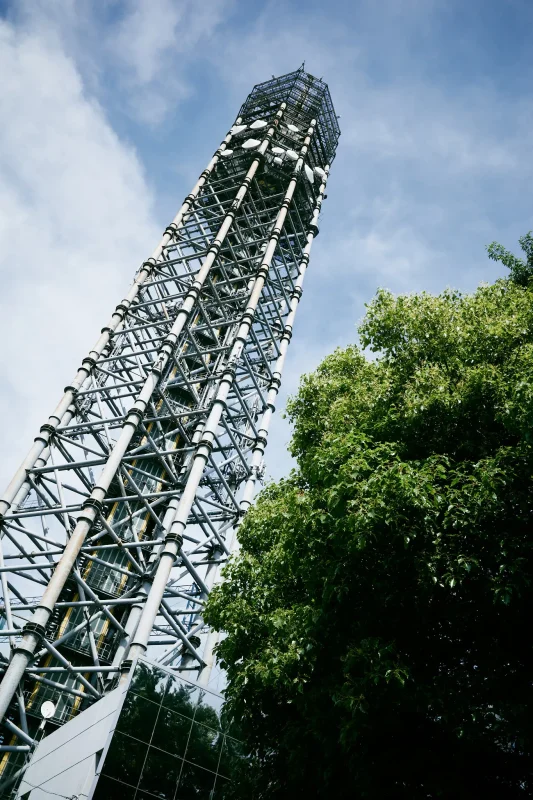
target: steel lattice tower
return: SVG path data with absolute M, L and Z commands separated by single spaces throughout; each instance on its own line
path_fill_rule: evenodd
M 119 674 L 147 647 L 152 658 L 208 683 L 215 635 L 202 622 L 202 607 L 221 566 L 233 549 L 238 522 L 250 505 L 263 469 L 263 455 L 314 237 L 329 171 L 340 133 L 327 85 L 302 69 L 256 86 L 241 107 L 238 118 L 188 196 L 151 257 L 142 264 L 126 297 L 119 303 L 0 500 L 1 545 L 0 564 L 2 635 L 10 647 L 0 690 L 0 717 L 4 719 L 0 772 L 4 782 L 32 749 L 42 701 L 50 698 L 56 705 L 55 724 L 61 724 L 114 686 Z

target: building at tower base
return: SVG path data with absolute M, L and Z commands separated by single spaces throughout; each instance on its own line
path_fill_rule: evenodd
M 224 716 L 221 696 L 205 689 L 146 659 L 139 659 L 128 680 L 43 740 L 37 748 L 15 796 L 21 800 L 48 800 L 57 795 L 78 800 L 143 800 L 151 798 L 177 800 L 192 797 L 204 800 L 223 798 L 236 771 L 243 768 L 242 747 L 235 729 Z

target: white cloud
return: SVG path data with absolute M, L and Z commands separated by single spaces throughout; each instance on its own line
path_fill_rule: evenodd
M 368 301 L 379 285 L 397 293 L 415 291 L 425 288 L 439 291 L 439 282 L 448 269 L 447 255 L 445 243 L 435 240 L 432 234 L 436 227 L 446 225 L 446 215 L 438 204 L 417 203 L 394 181 L 388 180 L 384 193 L 372 195 L 361 192 L 354 196 L 352 208 L 346 207 L 340 220 L 325 219 L 322 227 L 335 223 L 337 228 L 335 237 L 326 244 L 318 238 L 315 253 L 322 279 L 327 279 L 331 285 L 330 292 L 320 287 L 320 294 L 328 295 L 338 287 L 342 292 L 345 305 L 351 300 L 351 324 L 355 323 L 360 315 L 364 303 Z M 352 331 L 346 341 L 355 338 Z
M 111 24 L 106 38 L 107 53 L 111 66 L 117 69 L 120 87 L 126 95 L 130 113 L 142 122 L 158 126 L 171 110 L 192 93 L 194 84 L 188 71 L 191 61 L 199 62 L 217 28 L 227 15 L 232 4 L 232 0 L 179 0 L 132 0 L 126 7 L 126 12 L 116 24 Z
M 130 109 L 136 117 L 147 123 L 157 124 L 161 122 L 172 105 L 184 99 L 189 93 L 189 87 L 180 70 L 173 67 L 172 60 L 173 53 L 182 54 L 195 44 L 200 33 L 195 24 L 195 16 L 189 2 L 185 1 L 178 4 L 169 0 L 134 0 L 129 7 L 128 11 L 118 23 L 110 28 L 106 39 L 109 60 L 118 66 L 121 85 L 129 100 Z
M 128 7 L 128 11 L 112 30 L 109 39 L 109 43 L 116 55 L 130 71 L 133 81 L 139 85 L 145 85 L 161 79 L 170 55 L 180 56 L 198 46 L 205 47 L 208 39 L 226 13 L 229 4 L 223 0 L 205 0 L 200 4 L 190 0 L 182 0 L 178 3 L 171 0 L 132 0 Z M 165 74 L 165 81 L 172 80 L 172 75 Z
M 111 98 L 115 110 L 125 111 L 129 117 L 155 128 L 184 100 L 193 94 L 197 81 L 197 68 L 207 56 L 218 28 L 229 16 L 235 0 L 137 0 L 108 0 L 104 3 L 94 3 L 89 0 L 20 0 L 10 8 L 10 16 L 19 26 L 50 42 L 54 41 L 73 61 L 93 93 L 105 101 Z
M 5 483 L 49 414 L 117 302 L 123 297 L 137 266 L 152 251 L 160 232 L 153 219 L 152 195 L 136 153 L 115 135 L 99 105 L 87 95 L 76 67 L 55 42 L 22 25 L 15 26 L 3 21 L 0 25 L 0 72 L 3 76 L 0 100 L 0 193 L 0 272 L 3 280 L 0 301 L 0 420 L 0 483 Z
M 533 108 L 530 104 L 521 109 L 515 100 L 508 103 L 507 109 L 501 107 L 501 99 L 491 86 L 476 87 L 468 86 L 449 95 L 439 88 L 425 82 L 405 78 L 392 85 L 383 86 L 373 85 L 364 73 L 353 75 L 349 94 L 340 93 L 349 114 L 342 114 L 343 147 L 349 147 L 360 157 L 371 156 L 379 161 L 394 160 L 398 166 L 408 161 L 420 168 L 433 173 L 444 168 L 447 173 L 467 172 L 499 173 L 522 169 L 520 158 L 529 141 L 528 131 Z M 511 113 L 516 122 L 512 127 L 505 126 L 506 110 Z M 499 106 L 502 114 L 494 114 Z

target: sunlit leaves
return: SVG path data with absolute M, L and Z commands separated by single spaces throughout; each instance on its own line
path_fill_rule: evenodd
M 291 446 L 299 467 L 288 479 L 265 489 L 240 530 L 241 554 L 227 567 L 226 582 L 213 591 L 208 607 L 208 621 L 227 633 L 218 650 L 228 673 L 228 706 L 243 720 L 250 748 L 256 753 L 257 797 L 315 796 L 366 797 L 476 797 L 491 790 L 504 797 L 527 796 L 530 786 L 533 733 L 531 718 L 533 659 L 528 631 L 532 612 L 533 560 L 533 290 L 522 271 L 533 267 L 533 239 L 521 240 L 527 259 L 518 263 L 493 246 L 489 253 L 510 265 L 512 280 L 500 280 L 467 296 L 450 290 L 437 297 L 425 294 L 396 297 L 382 290 L 370 304 L 360 329 L 362 344 L 379 355 L 369 362 L 355 346 L 336 351 L 302 381 L 298 395 L 289 403 L 288 414 L 295 427 Z

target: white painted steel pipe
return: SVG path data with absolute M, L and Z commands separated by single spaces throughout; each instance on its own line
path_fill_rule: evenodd
M 236 195 L 230 210 L 226 215 L 176 317 L 170 332 L 165 339 L 156 360 L 123 424 L 121 433 L 111 451 L 97 483 L 83 506 L 81 514 L 37 608 L 25 627 L 23 636 L 13 655 L 0 686 L 0 720 L 4 716 L 20 680 L 39 643 L 43 638 L 46 625 L 62 590 L 65 585 L 88 533 L 102 508 L 102 502 L 157 385 L 178 341 L 179 336 L 199 296 L 200 292 L 241 205 L 287 104 L 282 103 L 259 148 Z M 74 396 L 70 396 L 70 386 L 64 395 L 71 399 L 63 411 L 54 414 L 56 428 Z M 34 458 L 33 463 L 49 443 L 43 437 L 41 448 Z M 14 495 L 24 481 L 26 469 Z M 157 257 L 161 254 L 164 244 L 159 245 Z M 89 374 L 85 369 L 81 384 Z M 173 230 L 168 236 L 167 243 L 174 234 Z M 143 266 L 141 272 L 149 270 Z M 134 285 L 138 283 L 139 274 Z M 125 314 L 121 312 L 121 320 Z
M 134 660 L 146 651 L 150 634 L 153 627 L 170 574 L 178 555 L 184 558 L 181 547 L 188 518 L 207 462 L 212 448 L 216 432 L 234 379 L 236 367 L 240 358 L 255 317 L 255 312 L 268 275 L 269 270 L 304 161 L 316 122 L 313 120 L 306 136 L 268 243 L 254 281 L 252 290 L 230 353 L 227 366 L 218 385 L 218 389 L 203 431 L 202 437 L 198 445 L 184 490 L 176 508 L 175 517 L 168 530 L 166 544 L 160 555 L 160 559 L 139 625 L 128 654 L 129 659 Z
M 252 504 L 259 471 L 267 443 L 270 425 L 275 410 L 286 356 L 292 335 L 295 317 L 302 294 L 303 285 L 309 262 L 312 245 L 318 229 L 318 220 L 326 186 L 330 166 L 326 166 L 325 170 L 326 174 L 321 185 L 309 232 L 307 236 L 307 241 L 299 267 L 299 274 L 290 301 L 290 311 L 287 317 L 280 345 L 280 352 L 274 368 L 266 402 L 266 407 L 262 417 L 251 459 L 249 475 L 240 504 L 241 512 L 243 516 Z
M 275 410 L 286 356 L 292 335 L 295 318 L 303 290 L 303 285 L 309 262 L 312 245 L 318 230 L 318 220 L 325 190 L 330 166 L 325 166 L 326 174 L 320 187 L 307 240 L 299 266 L 299 274 L 290 299 L 290 310 L 286 320 L 280 343 L 280 352 L 273 371 L 266 401 L 266 405 L 257 434 L 256 440 L 250 461 L 250 474 L 246 482 L 242 498 L 240 503 L 241 519 L 251 506 L 254 497 L 258 476 L 268 439 L 270 424 Z M 203 656 L 205 667 L 201 670 L 198 680 L 200 686 L 208 687 L 215 661 L 214 649 L 219 640 L 220 635 L 218 631 L 210 630 L 204 647 Z M 220 569 L 216 569 L 217 576 L 213 576 L 213 584 L 220 573 Z
M 138 598 L 132 606 L 128 614 L 125 626 L 125 632 L 114 655 L 112 663 L 112 667 L 118 667 L 122 662 L 130 642 L 134 635 L 142 613 L 143 603 L 142 599 Z M 150 587 L 150 583 L 146 581 L 143 584 L 142 591 L 147 594 Z

